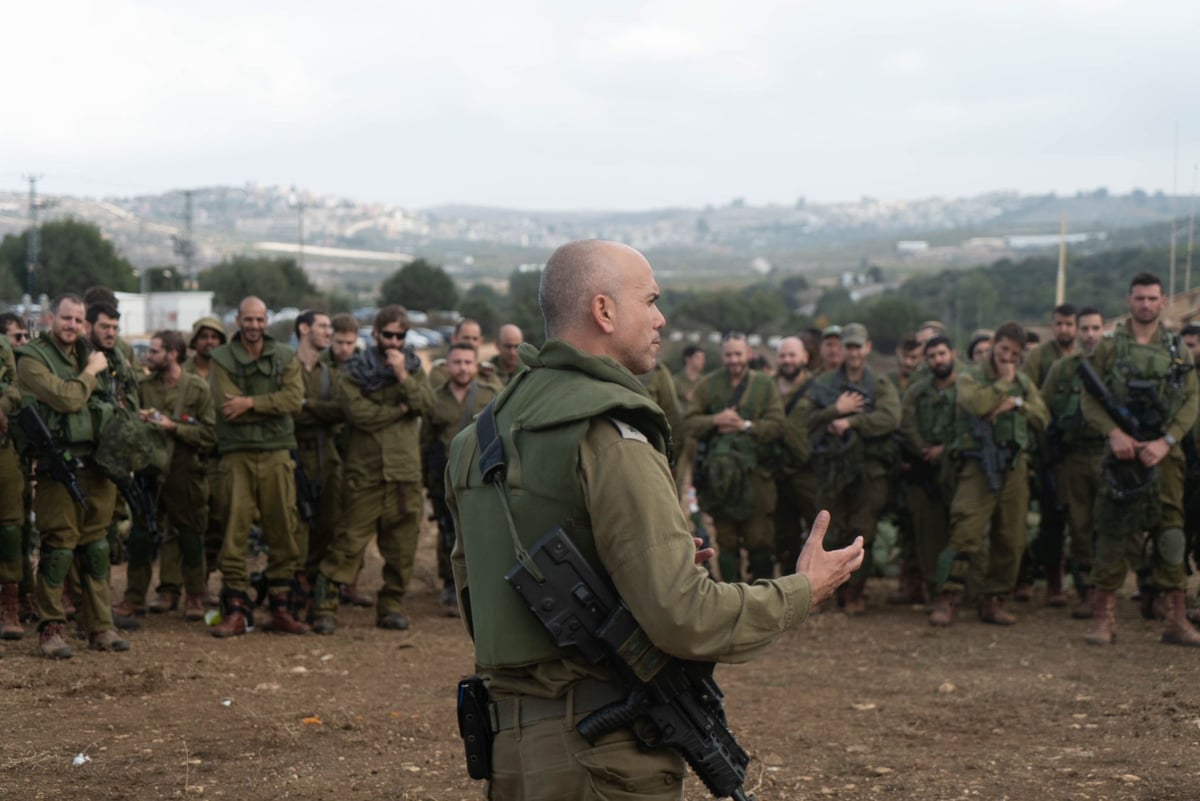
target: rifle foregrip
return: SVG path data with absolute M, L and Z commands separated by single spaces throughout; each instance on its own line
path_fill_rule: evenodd
M 641 705 L 633 694 L 620 701 L 614 702 L 591 713 L 576 725 L 576 730 L 590 743 L 594 744 L 601 736 L 621 728 L 632 725 L 640 712 Z

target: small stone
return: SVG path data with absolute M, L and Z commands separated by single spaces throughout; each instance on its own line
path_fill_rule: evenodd
M 943 694 L 947 694 L 954 693 L 957 688 L 952 682 L 946 681 L 939 686 L 937 692 Z

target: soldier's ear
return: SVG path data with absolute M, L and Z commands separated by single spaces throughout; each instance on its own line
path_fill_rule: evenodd
M 616 312 L 615 302 L 613 298 L 605 294 L 597 294 L 592 298 L 590 311 L 593 321 L 604 333 L 609 334 L 615 330 Z

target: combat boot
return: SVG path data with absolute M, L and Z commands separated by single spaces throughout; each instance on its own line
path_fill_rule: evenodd
M 126 618 L 141 617 L 146 615 L 147 606 L 141 604 L 136 604 L 124 598 L 117 606 L 113 607 L 114 622 L 118 618 Z
M 56 622 L 46 624 L 39 634 L 39 649 L 43 656 L 54 659 L 70 659 L 73 655 L 73 651 L 66 641 L 63 624 Z
M 949 626 L 954 622 L 955 610 L 961 594 L 954 591 L 944 590 L 934 599 L 929 617 L 930 625 L 942 627 Z
M 120 637 L 116 630 L 109 629 L 99 632 L 93 632 L 88 635 L 88 647 L 93 650 L 121 652 L 129 650 L 130 646 L 129 641 Z
M 1146 620 L 1164 620 L 1166 613 L 1165 601 L 1163 594 L 1152 588 L 1144 587 L 1139 591 L 1139 610 L 1142 618 Z
M 339 603 L 343 605 L 349 605 L 366 608 L 374 606 L 374 599 L 369 595 L 357 589 L 356 584 L 352 583 L 341 586 L 339 590 Z
M 291 603 L 288 594 L 279 594 L 269 596 L 270 614 L 270 619 L 264 626 L 264 630 L 273 633 L 300 635 L 311 633 L 311 627 L 295 618 L 290 608 Z
M 1046 604 L 1051 607 L 1061 608 L 1068 605 L 1068 600 L 1063 585 L 1063 569 L 1061 564 L 1046 565 Z
M 249 607 L 248 598 L 245 593 L 223 593 L 221 598 L 223 609 L 221 623 L 211 628 L 210 633 L 213 637 L 224 638 L 244 635 L 249 631 L 253 631 L 253 617 Z
M 186 593 L 183 613 L 185 621 L 194 622 L 203 620 L 205 615 L 205 608 L 204 606 L 205 594 L 203 591 L 199 593 Z
M 1160 639 L 1163 643 L 1180 645 L 1192 647 L 1200 647 L 1200 632 L 1195 629 L 1187 617 L 1186 595 L 1184 590 L 1177 589 L 1164 592 L 1166 610 L 1165 627 Z
M 19 586 L 15 583 L 6 583 L 0 590 L 0 639 L 7 640 L 21 640 L 24 635 L 24 630 L 21 624 L 19 607 L 20 603 L 19 596 Z
M 1014 625 L 1017 621 L 1016 616 L 1006 610 L 1000 596 L 986 596 L 980 606 L 979 613 L 980 620 L 986 623 L 998 625 Z
M 1095 588 L 1093 595 L 1093 607 L 1094 613 L 1092 625 L 1085 636 L 1086 643 L 1097 645 L 1105 645 L 1114 644 L 1116 640 L 1116 623 L 1115 619 L 1116 601 L 1116 592 Z
M 898 588 L 888 596 L 886 603 L 896 605 L 909 605 L 924 604 L 926 600 L 924 594 L 920 570 L 916 560 L 906 559 L 901 561 Z
M 860 584 L 849 584 L 845 586 L 845 591 L 843 597 L 843 610 L 846 615 L 850 617 L 857 617 L 862 616 L 866 613 L 865 596 L 865 587 Z
M 1082 590 L 1080 603 L 1072 612 L 1072 617 L 1076 619 L 1090 619 L 1094 617 L 1095 611 L 1095 600 L 1096 590 L 1092 587 L 1087 587 Z
M 172 592 L 163 592 L 157 594 L 155 598 L 148 604 L 147 608 L 150 613 L 155 614 L 164 614 L 174 611 L 178 606 L 179 597 L 178 593 Z

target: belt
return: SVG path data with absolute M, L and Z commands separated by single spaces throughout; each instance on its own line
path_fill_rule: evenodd
M 519 695 L 493 700 L 490 705 L 491 724 L 493 733 L 530 725 L 544 720 L 566 718 L 570 707 L 572 717 L 594 711 L 626 697 L 628 692 L 612 684 L 586 679 L 569 688 L 566 696 L 551 699 L 528 695 Z

